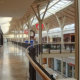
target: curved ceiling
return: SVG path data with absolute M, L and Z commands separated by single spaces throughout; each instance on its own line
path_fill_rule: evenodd
M 33 3 L 34 0 L 0 0 L 0 17 L 19 17 L 24 15 L 24 14 L 32 3 Z

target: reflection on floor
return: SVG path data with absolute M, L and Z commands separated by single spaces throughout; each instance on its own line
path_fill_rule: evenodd
M 22 52 L 22 48 L 12 44 L 13 43 L 4 43 L 4 46 L 2 47 L 0 47 L 0 80 L 28 80 L 28 76 L 29 72 L 28 73 L 29 68 L 28 65 L 29 63 L 27 58 L 25 58 L 25 52 Z

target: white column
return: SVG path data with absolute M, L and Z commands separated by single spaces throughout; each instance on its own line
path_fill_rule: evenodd
M 61 27 L 61 45 L 62 51 L 64 49 L 64 45 L 62 44 L 64 44 L 64 40 L 63 31 L 63 27 Z
M 39 31 L 37 29 L 37 35 L 38 33 L 37 39 L 38 45 L 39 43 Z
M 16 38 L 15 30 L 14 31 L 14 42 Z M 15 44 L 14 46 L 14 54 L 15 52 Z
M 40 20 L 39 23 L 39 41 L 40 47 L 41 49 L 42 41 L 42 20 Z M 42 54 L 40 50 L 40 64 L 42 64 Z
M 24 35 L 24 28 L 22 31 L 22 41 L 23 43 Z
M 23 42 L 24 36 L 24 28 L 22 24 L 22 41 L 21 41 L 23 44 L 24 40 Z M 22 49 L 22 57 L 24 55 L 23 52 L 23 46 Z
M 29 31 L 28 36 L 29 42 L 30 44 L 30 26 L 28 30 Z
M 66 62 L 66 77 L 68 77 L 68 64 Z
M 48 34 L 49 28 L 49 24 L 47 23 L 45 24 L 44 25 L 45 29 L 47 33 L 46 37 L 47 35 L 47 41 L 45 42 L 49 43 L 48 37 L 49 38 Z
M 63 58 L 61 61 L 61 74 L 63 77 Z
M 48 65 L 48 57 L 47 59 L 47 67 Z
M 63 30 L 65 21 L 65 17 L 62 18 L 62 24 L 61 21 L 58 17 L 59 16 L 55 15 L 59 25 L 61 29 L 61 47 L 63 51 L 64 47 L 64 40 L 63 36 L 64 38 L 63 34 Z
M 48 29 L 47 31 L 47 44 L 48 42 Z
M 17 41 L 18 42 L 18 30 L 15 31 L 17 31 L 16 34 L 16 43 Z M 16 55 L 18 52 L 18 43 L 17 43 L 16 47 Z

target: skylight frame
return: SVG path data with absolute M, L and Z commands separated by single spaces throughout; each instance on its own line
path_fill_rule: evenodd
M 74 0 L 73 1 L 69 1 L 69 0 L 55 0 L 55 1 L 58 1 L 58 3 L 57 3 L 53 1 L 53 4 L 52 3 L 50 3 L 51 5 L 50 4 L 46 13 L 45 17 L 44 17 L 44 19 L 48 18 L 50 16 L 71 5 L 71 4 L 73 4 Z M 36 17 L 34 17 L 34 20 L 33 22 L 32 25 L 34 25 L 39 22 L 38 21 Z M 58 5 L 61 6 L 62 4 L 64 4 L 63 7 L 59 7 L 58 9 L 55 8 L 55 5 Z M 44 12 L 45 8 L 40 11 L 40 17 L 43 15 L 43 12 Z M 52 5 L 54 5 L 53 7 Z M 56 3 L 56 4 L 55 3 Z M 66 4 L 65 4 L 66 3 Z M 55 4 L 55 5 L 54 5 Z M 51 9 L 52 9 L 52 10 Z M 50 11 L 51 10 L 51 11 Z M 47 15 L 48 14 L 48 15 Z

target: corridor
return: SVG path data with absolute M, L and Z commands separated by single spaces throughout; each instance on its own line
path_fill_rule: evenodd
M 4 43 L 3 47 L 0 47 L 0 80 L 28 80 L 28 71 L 29 69 L 28 70 L 29 66 L 28 68 L 28 62 L 27 58 L 24 57 L 25 53 L 22 53 L 22 48 L 13 44 L 9 42 L 10 43 Z

